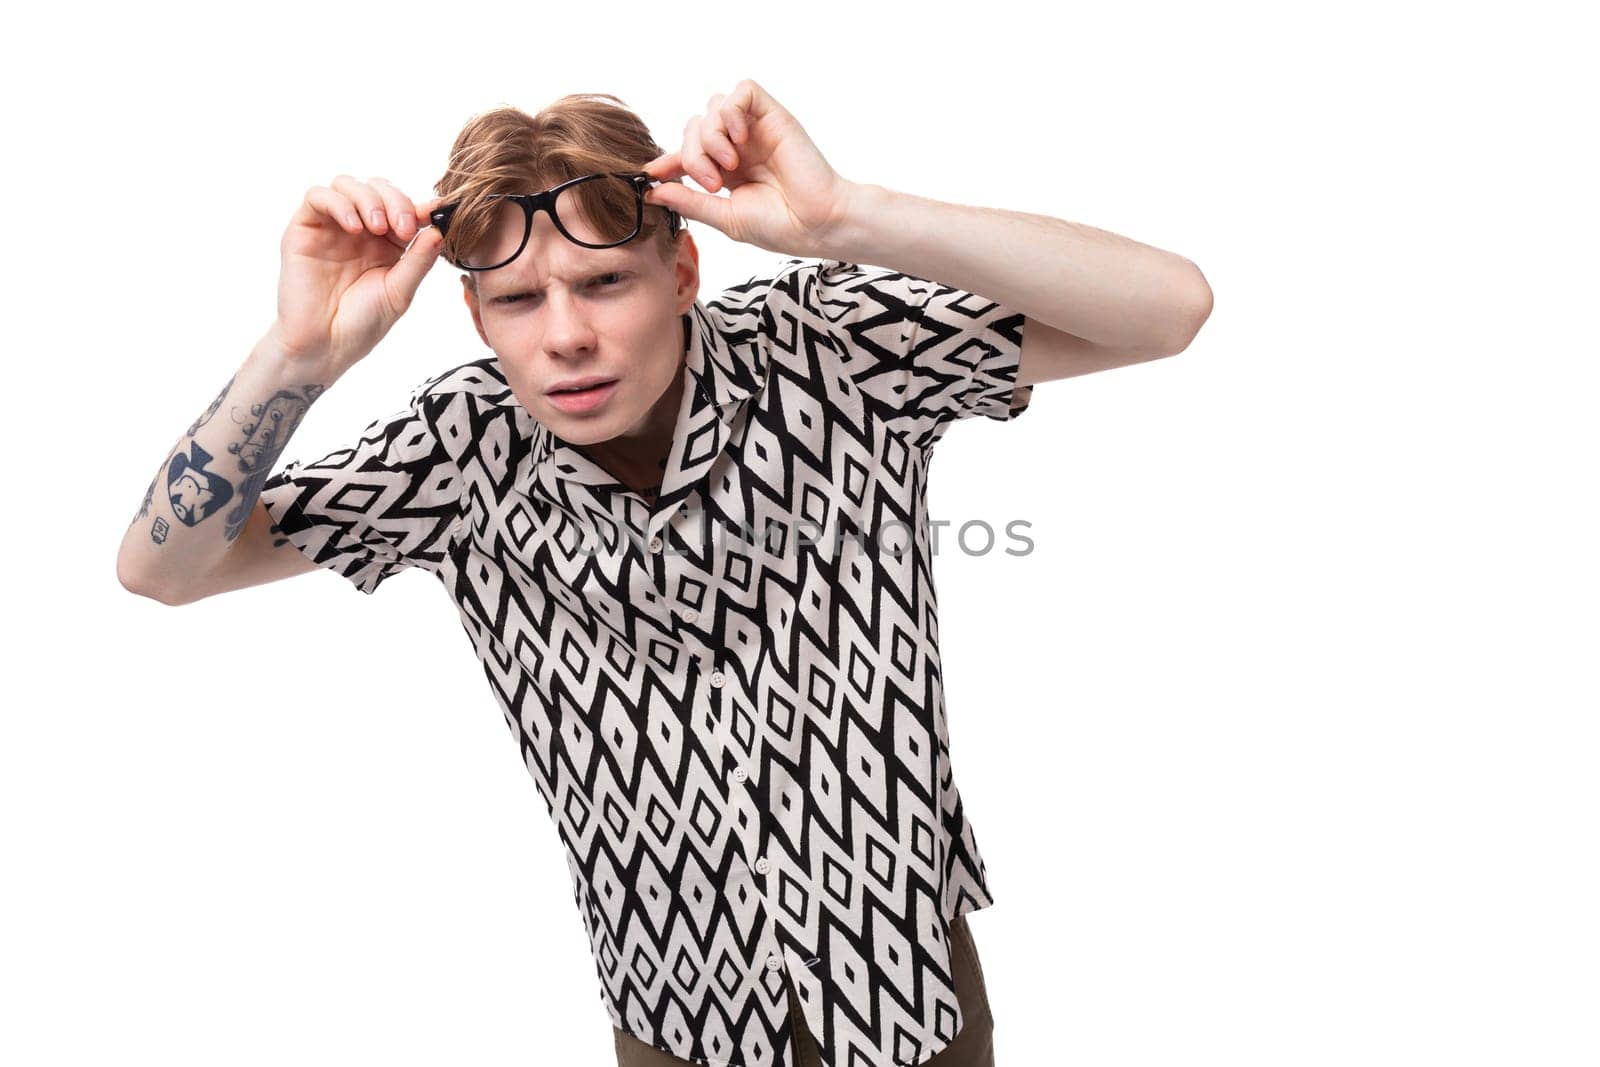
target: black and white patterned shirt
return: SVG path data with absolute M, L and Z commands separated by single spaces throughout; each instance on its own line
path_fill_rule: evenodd
M 794 1067 L 784 975 L 792 982 L 828 1067 L 921 1063 L 945 1047 L 965 1025 L 954 987 L 948 927 L 954 917 L 992 904 L 980 855 L 951 772 L 925 491 L 932 448 L 954 421 L 978 415 L 1005 421 L 1028 408 L 1032 387 L 1015 387 L 1025 316 L 977 295 L 882 268 L 791 258 L 685 314 L 685 383 L 665 479 L 653 504 L 531 418 L 512 394 L 494 356 L 458 366 L 419 385 L 406 409 L 368 426 L 355 446 L 274 473 L 261 496 L 276 526 L 298 549 L 368 593 L 407 566 L 434 572 L 448 591 L 567 852 L 573 887 L 612 1024 L 673 1055 L 718 1066 Z

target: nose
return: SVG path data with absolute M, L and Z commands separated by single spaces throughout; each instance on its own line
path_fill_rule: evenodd
M 545 343 L 550 354 L 557 358 L 569 358 L 591 351 L 594 345 L 594 332 L 581 301 L 561 286 L 552 286 L 541 309 L 544 315 Z

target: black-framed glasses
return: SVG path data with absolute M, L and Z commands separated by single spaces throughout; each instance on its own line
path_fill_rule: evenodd
M 535 212 L 546 210 L 558 231 L 568 240 L 587 248 L 610 248 L 632 241 L 643 226 L 644 189 L 661 182 L 642 172 L 606 172 L 577 177 L 538 194 L 495 194 L 486 200 L 486 210 L 472 233 L 458 233 L 457 244 L 463 246 L 460 259 L 449 259 L 456 266 L 468 271 L 486 271 L 505 266 L 520 256 L 530 236 Z M 460 203 L 451 203 L 430 213 L 430 220 L 445 237 Z M 665 209 L 670 230 L 677 230 L 680 217 L 671 209 Z

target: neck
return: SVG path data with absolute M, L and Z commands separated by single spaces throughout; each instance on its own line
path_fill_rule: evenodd
M 620 482 L 653 501 L 660 487 L 671 452 L 678 411 L 682 398 L 687 367 L 681 358 L 677 371 L 668 387 L 646 416 L 641 430 L 584 446 L 582 450 Z

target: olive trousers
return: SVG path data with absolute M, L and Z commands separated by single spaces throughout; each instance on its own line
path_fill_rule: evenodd
M 993 1040 L 993 1021 L 981 967 L 966 917 L 962 914 L 951 922 L 952 963 L 957 997 L 964 1019 L 963 1028 L 950 1045 L 922 1063 L 919 1067 L 994 1067 Z M 694 1061 L 673 1056 L 614 1026 L 615 1045 L 618 1067 L 704 1067 Z M 820 1055 L 815 1038 L 807 1028 L 798 998 L 792 986 L 786 980 L 794 1038 L 793 1052 L 797 1067 L 821 1067 Z

